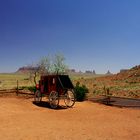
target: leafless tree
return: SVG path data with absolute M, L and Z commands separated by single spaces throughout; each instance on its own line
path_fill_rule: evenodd
M 39 75 L 55 74 L 64 74 L 67 68 L 67 67 L 64 62 L 65 60 L 64 56 L 61 54 L 57 54 L 50 59 L 50 57 L 48 56 L 41 58 L 34 66 L 34 70 L 32 71 L 31 72 L 32 77 L 33 75 L 34 83 L 37 84 L 37 77 L 41 76 Z
M 37 77 L 39 77 L 41 75 L 49 74 L 49 70 L 51 65 L 50 63 L 50 59 L 47 55 L 46 57 L 41 58 L 37 63 L 33 65 L 34 69 L 30 72 L 30 76 L 33 77 L 33 80 L 36 86 L 37 83 Z
M 65 57 L 61 54 L 56 54 L 53 59 L 53 61 L 51 67 L 52 73 L 59 74 L 64 74 L 66 71 L 67 67 L 64 61 L 65 61 Z

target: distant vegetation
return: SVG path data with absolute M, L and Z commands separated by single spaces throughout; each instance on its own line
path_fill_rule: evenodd
M 30 75 L 29 74 L 25 74 L 11 73 L 12 74 L 8 73 L 10 74 L 0 74 L 0 90 L 5 89 L 13 89 L 17 88 L 17 81 L 19 81 L 19 85 L 22 86 L 30 86 L 34 85 L 34 82 L 30 81 Z
M 104 89 L 104 87 L 108 88 L 112 96 L 124 97 L 133 98 L 140 98 L 140 66 L 136 66 L 128 70 L 122 71 L 120 73 L 113 75 L 97 77 L 88 77 L 78 78 L 74 80 L 75 84 L 77 81 L 80 81 L 81 84 L 85 84 L 88 87 L 89 91 L 88 97 L 90 98 L 101 95 L 105 94 Z
M 79 99 L 77 100 L 82 100 L 86 97 L 85 96 L 88 98 L 93 98 L 93 97 L 105 94 L 104 91 L 104 87 L 106 87 L 110 92 L 112 96 L 126 97 L 133 98 L 140 98 L 140 66 L 136 66 L 128 70 L 121 70 L 120 73 L 113 75 L 104 75 L 81 73 L 72 72 L 68 71 L 68 73 L 73 83 L 76 88 L 76 92 L 83 92 L 83 88 L 85 88 L 86 87 L 89 93 L 84 95 L 83 93 L 82 96 L 84 97 L 80 97 L 81 95 L 79 94 L 77 98 Z M 16 88 L 17 86 L 17 79 L 20 87 L 30 87 L 27 89 L 33 90 L 29 88 L 35 86 L 34 82 L 34 78 L 30 72 L 24 73 L 16 72 L 18 73 L 8 74 L 0 74 L 0 89 L 7 89 Z M 37 83 L 40 77 L 39 75 L 36 79 Z M 79 82 L 80 84 L 78 85 L 77 83 Z
M 20 69 L 16 72 L 18 73 L 25 74 L 29 73 L 30 74 L 30 78 L 28 79 L 32 80 L 32 77 L 35 85 L 37 84 L 38 77 L 42 76 L 40 75 L 53 74 L 64 74 L 66 71 L 67 67 L 65 63 L 64 64 L 65 58 L 62 54 L 57 54 L 52 57 L 47 56 L 43 57 L 37 62 L 36 63 L 36 64 L 25 67 L 19 68 Z

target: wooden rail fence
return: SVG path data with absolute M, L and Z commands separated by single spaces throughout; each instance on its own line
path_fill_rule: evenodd
M 18 97 L 19 94 L 28 95 L 34 95 L 34 93 L 29 91 L 30 92 L 24 91 L 21 87 L 20 89 L 19 82 L 17 79 L 17 84 L 16 88 L 8 89 L 0 89 L 0 95 L 11 94 L 15 95 L 14 94 L 14 92 L 16 96 L 17 95 Z

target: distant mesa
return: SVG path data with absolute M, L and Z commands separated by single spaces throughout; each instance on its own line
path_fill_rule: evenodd
M 96 75 L 95 69 L 94 71 L 93 69 L 92 74 L 95 74 Z
M 108 70 L 106 74 L 107 75 L 112 75 L 112 73 Z
M 96 74 L 95 70 L 91 71 L 92 70 L 87 70 L 84 72 L 80 71 L 82 70 L 77 71 L 74 69 L 67 69 L 67 73 L 71 74 L 69 73 L 74 74 L 92 74 L 96 75 Z
M 16 72 L 17 73 L 30 73 L 35 71 L 39 68 L 38 67 L 28 66 L 22 66 L 24 67 L 20 67 Z M 92 70 L 86 70 L 85 72 L 79 71 L 78 72 L 74 69 L 68 69 L 67 68 L 66 73 L 71 74 L 89 74 L 96 75 L 96 74 L 95 70 L 91 71 Z M 108 74 L 107 72 L 108 75 L 111 74 L 108 70 Z
M 29 73 L 37 70 L 39 68 L 35 67 L 29 66 L 26 66 L 19 68 L 16 73 Z
M 88 74 L 96 74 L 95 70 L 91 71 L 90 70 L 86 70 L 85 73 Z
M 140 82 L 140 65 L 136 65 L 138 66 L 133 67 L 130 69 L 123 69 L 119 71 L 121 72 L 113 76 L 113 79 L 116 80 L 124 80 L 129 83 L 135 83 Z
M 129 69 L 121 69 L 120 72 L 121 73 L 127 72 Z
M 74 69 L 67 69 L 67 72 L 70 73 L 76 73 L 76 70 Z

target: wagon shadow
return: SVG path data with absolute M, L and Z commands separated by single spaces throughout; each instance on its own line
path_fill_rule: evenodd
M 32 103 L 37 106 L 40 107 L 45 108 L 52 109 L 50 106 L 49 102 L 43 101 L 39 102 L 41 103 L 36 103 L 34 100 Z M 67 107 L 63 105 L 60 106 L 60 105 L 55 109 L 52 110 L 62 110 L 67 109 Z

